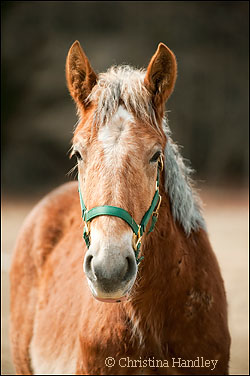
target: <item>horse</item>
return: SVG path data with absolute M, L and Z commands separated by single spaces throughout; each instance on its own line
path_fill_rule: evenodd
M 11 289 L 11 348 L 17 374 L 65 374 L 106 375 L 167 374 L 172 375 L 229 374 L 230 335 L 228 327 L 226 293 L 218 262 L 211 246 L 202 212 L 202 204 L 191 177 L 191 170 L 184 161 L 172 138 L 165 111 L 165 104 L 173 91 L 177 75 L 177 64 L 175 54 L 163 43 L 159 44 L 146 69 L 136 69 L 128 65 L 113 66 L 104 73 L 96 74 L 80 44 L 77 40 L 69 50 L 66 61 L 66 79 L 69 92 L 76 104 L 79 120 L 74 131 L 71 154 L 77 158 L 78 181 L 68 182 L 48 194 L 35 206 L 24 222 L 17 240 L 10 271 Z

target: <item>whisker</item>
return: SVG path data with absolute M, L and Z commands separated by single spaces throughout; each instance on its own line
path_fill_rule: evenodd
M 71 158 L 71 154 L 73 150 L 73 146 L 75 145 L 71 145 L 69 149 L 66 154 L 69 155 L 70 154 L 69 158 Z
M 77 174 L 74 176 L 71 175 L 74 173 L 78 166 L 78 163 L 76 163 L 76 165 L 71 168 L 66 174 L 67 177 L 73 177 L 75 179 L 77 175 Z

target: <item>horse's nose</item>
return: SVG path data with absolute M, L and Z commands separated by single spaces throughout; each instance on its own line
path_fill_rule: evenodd
M 93 285 L 95 291 L 100 291 L 103 293 L 112 294 L 117 292 L 117 291 L 125 293 L 128 288 L 134 281 L 137 270 L 134 254 L 131 254 L 130 250 L 126 252 L 125 251 L 121 252 L 111 249 L 104 250 L 95 254 L 89 248 L 84 260 L 84 270 L 88 278 Z

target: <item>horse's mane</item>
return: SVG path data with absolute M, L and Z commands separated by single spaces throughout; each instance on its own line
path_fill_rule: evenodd
M 134 114 L 148 124 L 159 129 L 159 127 L 149 93 L 144 84 L 145 70 L 137 70 L 129 66 L 126 65 L 122 66 L 113 66 L 107 72 L 99 74 L 97 83 L 93 89 L 87 100 L 96 103 L 96 107 L 93 124 L 99 127 L 104 125 L 109 122 L 118 109 L 119 105 L 123 104 L 127 111 Z M 171 204 L 173 218 L 181 224 L 186 234 L 189 235 L 192 230 L 205 229 L 205 222 L 201 213 L 200 203 L 200 199 L 193 186 L 194 185 L 190 175 L 193 170 L 185 164 L 176 144 L 172 140 L 170 136 L 171 134 L 166 117 L 163 118 L 163 128 L 168 140 L 165 149 L 165 189 L 169 196 Z
M 143 82 L 146 71 L 142 69 L 141 70 L 137 70 L 127 65 L 121 66 L 112 66 L 107 72 L 99 74 L 97 82 L 87 100 L 96 102 L 97 106 L 95 111 L 94 122 L 97 126 L 105 125 L 111 119 L 118 109 L 119 105 L 124 105 L 128 112 L 133 113 L 148 124 L 159 127 L 156 119 L 154 110 L 150 99 L 150 95 Z
M 194 182 L 191 176 L 193 169 L 188 166 L 184 161 L 178 149 L 178 147 L 172 140 L 170 136 L 170 131 L 165 118 L 164 121 L 164 130 L 167 136 L 167 141 L 165 149 L 165 190 L 168 194 L 170 199 L 172 212 L 174 220 L 176 220 L 181 224 L 184 229 L 186 234 L 189 235 L 193 229 L 195 231 L 201 228 L 206 229 L 206 225 L 201 212 L 201 201 L 199 196 L 194 187 Z

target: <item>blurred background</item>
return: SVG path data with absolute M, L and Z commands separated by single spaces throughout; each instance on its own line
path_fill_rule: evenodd
M 248 374 L 247 348 L 248 340 L 247 308 L 248 302 L 247 254 L 248 246 L 248 173 L 249 147 L 248 119 L 249 12 L 249 1 L 215 1 L 211 2 L 173 1 L 110 1 L 67 1 L 17 1 L 1 1 L 2 39 L 1 103 L 2 137 L 2 249 L 2 374 L 13 374 L 8 342 L 9 288 L 8 274 L 12 251 L 17 233 L 25 216 L 38 199 L 55 187 L 71 179 L 67 174 L 74 164 L 68 157 L 73 128 L 77 120 L 75 106 L 68 93 L 65 81 L 65 61 L 68 50 L 75 39 L 79 40 L 96 72 L 102 72 L 112 65 L 125 63 L 138 67 L 146 67 L 159 42 L 164 42 L 176 54 L 178 65 L 178 77 L 174 92 L 167 104 L 169 122 L 175 142 L 183 146 L 182 155 L 191 161 L 205 206 L 204 214 L 207 221 L 211 240 L 220 263 L 228 294 L 229 303 L 230 325 L 232 336 L 231 374 Z

